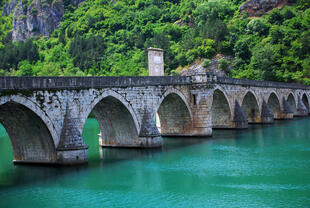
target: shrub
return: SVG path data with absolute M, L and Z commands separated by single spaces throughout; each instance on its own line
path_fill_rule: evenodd
M 208 67 L 211 62 L 211 60 L 209 59 L 205 59 L 203 62 L 203 67 L 206 68 Z
M 226 73 L 230 72 L 228 70 L 228 69 L 230 62 L 231 61 L 226 60 L 228 59 L 223 58 L 218 61 L 219 67 L 220 69 Z

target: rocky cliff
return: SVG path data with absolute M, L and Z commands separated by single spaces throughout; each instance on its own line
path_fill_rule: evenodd
M 12 41 L 24 41 L 29 38 L 42 35 L 43 36 L 49 37 L 56 28 L 58 27 L 64 13 L 64 4 L 63 0 L 13 0 L 7 3 L 6 3 L 1 14 L 6 16 L 11 14 L 13 11 L 13 20 Z M 76 6 L 84 0 L 72 0 L 70 3 Z
M 240 12 L 244 11 L 245 12 L 246 12 L 248 16 L 259 16 L 267 13 L 273 9 L 274 8 L 281 8 L 288 4 L 288 0 L 247 0 L 239 9 Z

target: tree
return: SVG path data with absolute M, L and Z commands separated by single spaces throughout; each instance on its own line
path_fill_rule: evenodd
M 266 35 L 267 35 L 269 27 L 268 29 L 268 26 L 260 19 L 252 19 L 247 25 L 247 31 L 249 34 L 253 34 L 261 36 Z
M 254 70 L 258 70 L 262 72 L 264 80 L 276 80 L 276 71 L 279 67 L 280 66 L 276 63 L 279 57 L 275 50 L 274 50 L 272 45 L 268 44 L 263 44 L 265 45 L 258 45 L 253 51 L 253 55 L 251 58 L 250 68 Z
M 234 47 L 234 49 L 233 49 L 236 56 L 238 58 L 245 60 L 249 60 L 251 57 L 251 52 L 248 45 L 249 41 L 248 39 L 241 39 L 237 41 Z

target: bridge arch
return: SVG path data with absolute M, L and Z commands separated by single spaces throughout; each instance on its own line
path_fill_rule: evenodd
M 287 97 L 287 102 L 293 112 L 294 116 L 297 112 L 297 104 L 294 94 L 291 92 L 290 92 Z
M 0 122 L 6 130 L 10 138 L 12 144 L 15 162 L 44 163 L 52 163 L 57 161 L 56 147 L 59 141 L 58 135 L 52 122 L 47 115 L 39 106 L 29 99 L 21 95 L 13 95 L 9 96 L 0 97 Z
M 277 94 L 273 91 L 269 94 L 267 102 L 267 104 L 272 112 L 274 116 L 275 119 L 280 119 L 281 117 L 281 107 L 280 100 Z
M 155 110 L 154 115 L 156 114 L 156 120 L 157 126 L 162 135 L 168 136 L 185 135 L 189 135 L 188 131 L 189 132 L 192 127 L 192 116 L 191 109 L 187 102 L 185 96 L 181 92 L 173 88 L 169 88 L 157 102 L 156 112 Z
M 128 101 L 124 97 L 117 93 L 111 90 L 101 93 L 92 101 L 90 105 L 85 112 L 81 122 L 81 132 L 90 113 L 93 112 L 98 123 L 100 128 L 102 140 L 103 141 L 102 146 L 133 146 L 134 140 L 138 138 L 139 130 L 139 123 L 135 113 Z
M 232 110 L 231 105 L 225 91 L 222 90 L 218 88 L 216 88 L 213 92 L 213 100 L 211 109 L 212 115 L 211 113 L 212 119 L 212 127 L 215 128 L 227 128 L 231 126 L 232 122 Z
M 308 111 L 309 114 L 310 112 L 310 105 L 308 97 L 306 93 L 303 93 L 302 96 L 302 100 L 306 107 Z
M 261 116 L 258 100 L 256 94 L 252 91 L 250 90 L 246 92 L 243 98 L 241 107 L 247 118 L 249 123 L 256 123 L 261 121 Z

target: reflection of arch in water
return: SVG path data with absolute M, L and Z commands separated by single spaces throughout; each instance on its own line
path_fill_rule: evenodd
M 247 118 L 249 123 L 256 123 L 261 122 L 260 113 L 258 102 L 257 98 L 254 92 L 250 91 L 248 91 L 244 97 L 242 103 L 241 107 Z
M 162 135 L 169 136 L 187 136 L 191 134 L 192 124 L 192 115 L 188 104 L 183 94 L 177 90 L 173 89 L 169 89 L 171 90 L 166 91 L 162 97 L 157 103 L 158 103 L 157 111 L 156 111 L 158 115 L 157 120 L 157 126 L 160 126 L 160 131 Z M 158 121 L 159 118 L 159 123 Z
M 213 94 L 213 100 L 211 112 L 212 112 L 212 128 L 228 128 L 232 126 L 232 121 L 231 108 L 227 97 L 225 93 L 219 89 L 216 89 Z
M 280 119 L 281 117 L 281 110 L 280 101 L 276 93 L 275 92 L 271 92 L 268 99 L 267 104 L 270 109 L 272 112 L 274 116 L 274 119 Z
M 0 101 L 0 121 L 6 130 L 10 138 L 12 144 L 15 162 L 38 163 L 55 163 L 57 159 L 56 152 L 56 147 L 55 143 L 59 141 L 57 135 L 57 133 L 51 122 L 44 112 L 30 100 L 21 96 L 15 95 L 10 97 L 2 97 Z

